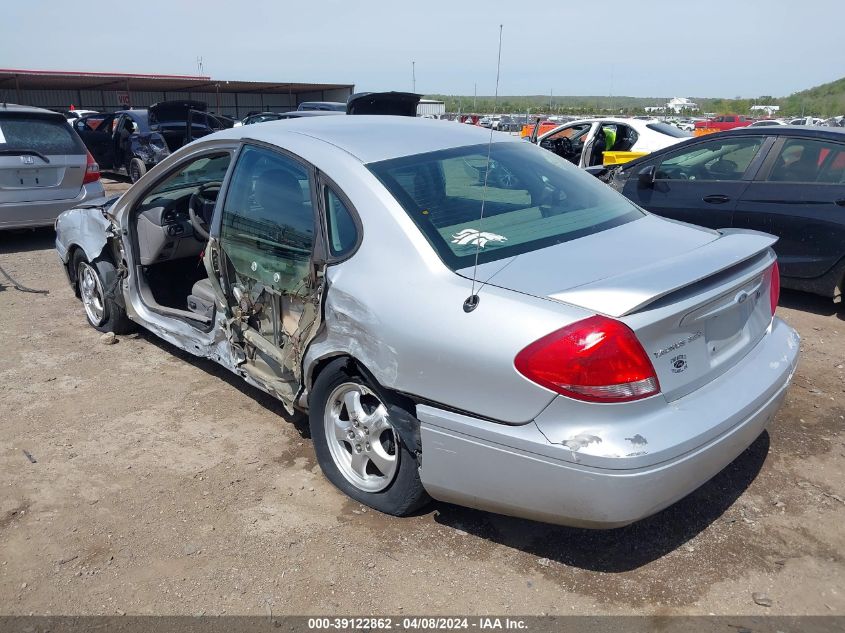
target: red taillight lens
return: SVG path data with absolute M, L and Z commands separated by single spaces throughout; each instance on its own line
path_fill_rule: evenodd
M 779 301 L 780 289 L 780 280 L 779 267 L 776 260 L 771 269 L 770 284 L 770 304 L 772 317 L 774 316 Z
M 87 156 L 87 161 L 85 173 L 83 180 L 83 185 L 100 180 L 100 172 L 98 163 L 94 159 L 92 155 L 88 151 Z
M 555 331 L 524 348 L 516 357 L 514 363 L 517 370 L 528 379 L 565 396 L 591 402 L 623 402 L 641 399 L 659 393 L 660 387 L 653 366 L 634 333 L 624 323 L 600 316 L 594 316 Z

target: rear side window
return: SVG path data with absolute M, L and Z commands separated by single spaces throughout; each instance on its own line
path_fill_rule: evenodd
M 358 239 L 358 232 L 351 213 L 339 196 L 330 189 L 325 188 L 325 204 L 329 247 L 332 256 L 341 257 L 351 252 L 357 243 Z
M 34 150 L 46 155 L 76 155 L 85 153 L 85 149 L 81 142 L 64 119 L 48 119 L 37 117 L 16 116 L 0 117 L 0 150 Z
M 447 265 L 455 270 L 472 266 L 477 250 L 479 263 L 498 260 L 586 236 L 642 217 L 643 212 L 595 178 L 580 170 L 554 154 L 527 143 L 495 143 L 490 148 L 489 174 L 487 167 L 488 145 L 479 145 L 456 148 L 373 163 L 367 166 L 397 200 Z M 481 220 L 482 199 L 484 199 L 484 216 Z
M 845 183 L 845 145 L 833 142 L 808 139 L 788 139 L 784 144 L 767 179 L 776 182 L 794 182 L 840 184 Z

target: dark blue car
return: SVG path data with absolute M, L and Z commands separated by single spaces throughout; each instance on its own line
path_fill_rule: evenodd
M 640 206 L 658 215 L 716 229 L 733 227 L 759 230 L 776 235 L 780 239 L 774 247 L 778 255 L 783 286 L 834 298 L 840 297 L 845 286 L 845 129 L 829 127 L 779 126 L 744 128 L 694 138 L 626 164 L 610 176 L 609 184 Z

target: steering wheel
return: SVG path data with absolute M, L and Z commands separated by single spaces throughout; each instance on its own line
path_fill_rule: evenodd
M 568 158 L 574 154 L 574 149 L 573 144 L 570 138 L 565 136 L 561 136 L 553 140 L 554 146 L 553 152 L 564 158 Z
M 206 210 L 214 207 L 221 188 L 221 184 L 217 182 L 209 182 L 200 185 L 194 193 L 190 197 L 188 205 L 188 212 L 191 223 L 194 230 L 199 236 L 207 240 L 209 236 L 208 226 L 206 218 Z

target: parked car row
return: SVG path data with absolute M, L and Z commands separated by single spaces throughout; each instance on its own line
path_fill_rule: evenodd
M 73 123 L 74 128 L 82 139 L 101 168 L 127 175 L 136 183 L 146 172 L 172 152 L 195 139 L 225 128 L 218 118 L 205 112 L 206 106 L 202 101 L 164 101 L 143 109 L 130 109 L 107 114 L 94 114 L 81 117 Z

